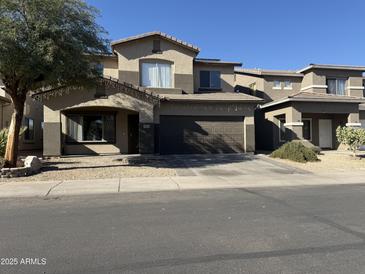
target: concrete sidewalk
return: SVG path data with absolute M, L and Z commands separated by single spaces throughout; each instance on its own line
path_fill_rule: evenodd
M 351 175 L 344 173 L 332 174 L 284 174 L 275 176 L 255 175 L 227 176 L 187 176 L 165 177 L 114 178 L 110 179 L 74 180 L 35 182 L 4 182 L 0 183 L 0 198 L 15 197 L 53 197 L 75 195 L 102 194 L 113 193 L 139 192 L 162 191 L 179 191 L 197 189 L 247 188 L 252 187 L 296 186 L 358 184 L 365 183 L 365 179 L 364 173 L 356 173 Z

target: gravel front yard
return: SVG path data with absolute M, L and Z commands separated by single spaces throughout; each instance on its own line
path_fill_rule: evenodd
M 320 160 L 321 161 L 317 162 L 299 163 L 288 160 L 274 158 L 270 158 L 276 161 L 309 171 L 316 172 L 322 172 L 327 173 L 331 171 L 350 171 L 352 170 L 365 171 L 365 158 L 352 157 L 349 153 L 343 152 L 345 153 L 330 151 L 325 151 L 321 155 L 317 155 Z
M 73 180 L 101 178 L 136 177 L 151 177 L 176 176 L 175 168 L 166 167 L 157 161 L 151 160 L 150 162 L 147 160 L 130 164 L 124 161 L 121 156 L 91 156 L 89 157 L 78 157 L 54 158 L 44 161 L 43 171 L 40 173 L 32 176 L 6 179 L 0 179 L 2 182 L 7 181 L 37 181 L 60 180 Z

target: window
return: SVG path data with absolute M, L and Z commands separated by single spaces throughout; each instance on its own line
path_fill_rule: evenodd
M 275 80 L 273 84 L 273 89 L 281 89 L 281 82 L 277 80 Z
M 221 87 L 220 71 L 200 71 L 200 88 L 207 89 L 220 89 Z
M 151 63 L 147 62 L 149 63 L 142 63 L 142 86 L 146 87 L 161 88 L 171 88 L 172 86 L 172 73 L 171 64 L 165 63 Z
M 33 141 L 34 139 L 34 120 L 32 118 L 26 117 L 24 119 L 24 125 L 26 128 L 25 132 L 24 133 L 24 140 L 27 141 Z
M 160 40 L 153 40 L 153 48 L 152 52 L 155 53 L 161 53 L 161 45 Z
M 331 94 L 340 95 L 345 95 L 345 91 L 346 79 L 328 79 L 327 82 L 327 93 Z
M 285 142 L 286 140 L 285 135 L 286 137 L 286 129 L 284 123 L 285 125 L 285 118 L 281 118 L 277 119 L 279 120 L 279 141 L 281 142 Z
M 95 66 L 95 68 L 98 74 L 103 75 L 104 67 L 104 65 L 100 63 L 97 63 Z
M 67 116 L 67 142 L 98 142 L 115 143 L 115 114 L 73 114 Z
M 312 120 L 309 118 L 304 118 L 302 119 L 303 125 L 303 138 L 310 141 L 312 140 Z
M 292 82 L 290 80 L 286 80 L 285 82 L 284 80 L 284 89 L 291 90 L 292 88 Z

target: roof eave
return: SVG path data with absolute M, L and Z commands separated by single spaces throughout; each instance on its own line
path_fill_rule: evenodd
M 354 103 L 358 104 L 365 103 L 365 99 L 332 99 L 326 98 L 328 99 L 316 98 L 290 98 L 290 97 L 282 100 L 271 102 L 260 106 L 260 109 L 263 109 L 289 102 L 315 102 L 322 103 L 320 102 L 327 103 Z
M 302 69 L 297 71 L 298 73 L 302 73 L 309 70 L 314 69 L 323 69 L 342 70 L 346 70 L 357 71 L 361 71 L 365 72 L 365 67 L 361 66 L 355 66 L 337 65 L 326 65 L 316 64 L 312 64 Z
M 237 62 L 221 61 L 208 61 L 198 60 L 194 60 L 194 63 L 204 64 L 221 65 L 227 65 L 238 66 L 242 66 L 242 63 L 241 62 Z
M 151 33 L 146 33 L 139 35 L 129 37 L 117 40 L 111 42 L 111 46 L 113 47 L 120 44 L 129 42 L 157 35 L 164 39 L 165 39 L 180 46 L 188 49 L 194 52 L 198 53 L 200 52 L 200 48 L 189 43 L 185 42 L 170 35 L 160 32 L 149 32 Z

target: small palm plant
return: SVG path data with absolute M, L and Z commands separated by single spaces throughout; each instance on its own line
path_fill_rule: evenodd
M 0 157 L 4 157 L 7 143 L 9 129 L 8 128 L 4 128 L 0 130 Z M 26 131 L 27 127 L 23 127 L 20 129 L 19 136 L 20 136 Z

